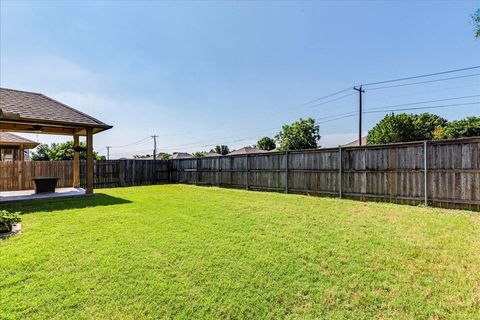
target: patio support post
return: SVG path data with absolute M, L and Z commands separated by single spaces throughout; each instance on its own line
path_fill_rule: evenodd
M 73 163 L 73 187 L 75 188 L 79 188 L 80 186 L 80 163 L 79 144 L 79 136 L 74 134 L 73 139 L 74 148 Z
M 89 194 L 93 194 L 94 176 L 94 169 L 93 148 L 93 132 L 92 128 L 87 128 L 86 131 L 87 156 L 86 171 L 86 193 Z
M 21 144 L 18 152 L 18 160 L 20 161 L 24 161 L 24 146 L 25 145 Z

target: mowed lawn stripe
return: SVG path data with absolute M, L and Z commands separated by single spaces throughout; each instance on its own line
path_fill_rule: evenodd
M 166 185 L 96 190 L 95 197 L 78 199 L 11 205 L 7 209 L 23 211 L 23 234 L 0 241 L 0 318 L 11 319 L 97 319 L 182 318 L 186 319 L 251 318 L 447 318 L 480 318 L 480 214 L 469 212 L 260 192 L 179 185 Z

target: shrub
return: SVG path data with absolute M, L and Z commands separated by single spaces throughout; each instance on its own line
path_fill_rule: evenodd
M 0 210 L 0 232 L 8 232 L 12 230 L 12 226 L 21 222 L 21 219 L 18 212 L 14 212 L 12 213 L 6 210 Z

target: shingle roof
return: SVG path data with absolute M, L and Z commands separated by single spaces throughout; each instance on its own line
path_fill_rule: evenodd
M 0 132 L 0 144 L 19 145 L 23 144 L 27 145 L 31 148 L 37 147 L 38 143 L 28 139 L 21 137 L 17 135 L 5 132 Z
M 172 159 L 185 159 L 192 158 L 192 155 L 188 153 L 176 152 L 174 154 L 173 152 Z
M 112 127 L 86 114 L 42 94 L 3 88 L 0 88 L 0 118 L 7 116 L 18 117 L 23 119 L 43 121 L 44 120 L 52 122 L 75 124 L 103 128 L 109 128 Z
M 221 156 L 221 154 L 214 152 L 207 152 L 209 153 L 205 153 L 204 157 L 216 157 Z
M 268 151 L 258 149 L 253 147 L 247 146 L 248 147 L 244 147 L 237 150 L 235 150 L 229 153 L 228 155 L 241 155 L 246 154 L 261 153 L 265 153 Z
M 343 145 L 343 147 L 346 147 L 359 146 L 359 139 L 353 141 Z M 361 142 L 362 140 L 362 146 L 368 145 L 367 144 L 367 136 L 363 136 Z

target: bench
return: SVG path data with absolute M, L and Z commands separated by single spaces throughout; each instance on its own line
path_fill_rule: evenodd
M 31 179 L 34 181 L 35 187 L 35 192 L 36 194 L 41 193 L 54 193 L 55 191 L 56 185 L 59 178 L 53 177 L 38 177 Z

